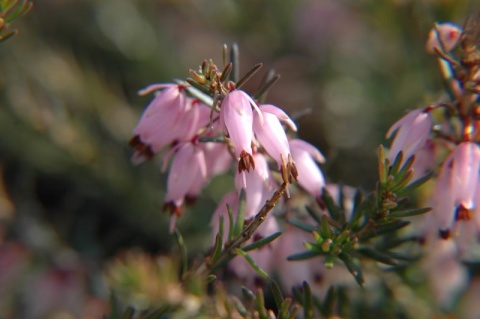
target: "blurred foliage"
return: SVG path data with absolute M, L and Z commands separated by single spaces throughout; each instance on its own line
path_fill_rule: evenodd
M 161 212 L 165 176 L 160 173 L 158 162 L 135 167 L 130 162 L 131 151 L 126 147 L 131 131 L 148 99 L 135 93 L 148 84 L 186 76 L 189 68 L 195 69 L 204 58 L 220 59 L 222 43 L 237 42 L 240 48 L 242 69 L 246 70 L 257 62 L 264 62 L 266 69 L 273 68 L 283 76 L 270 92 L 267 100 L 283 108 L 294 117 L 311 110 L 308 115 L 297 119 L 301 137 L 319 146 L 328 159 L 323 171 L 332 181 L 371 188 L 377 177 L 375 150 L 388 128 L 405 110 L 436 99 L 442 85 L 435 61 L 424 52 L 426 36 L 434 21 L 453 21 L 460 24 L 473 8 L 473 1 L 463 0 L 322 1 L 306 0 L 215 1 L 44 0 L 36 2 L 31 12 L 14 22 L 20 33 L 0 46 L 0 162 L 3 184 L 0 190 L 0 258 L 9 262 L 0 263 L 2 269 L 12 264 L 11 272 L 0 270 L 0 316 L 7 318 L 44 318 L 63 311 L 80 318 L 105 312 L 108 293 L 102 274 L 104 263 L 124 249 L 136 248 L 153 253 L 170 253 L 174 241 L 168 234 L 167 216 Z M 216 203 L 233 183 L 227 178 L 217 178 L 178 223 L 192 256 L 207 249 L 209 220 Z M 8 26 L 33 2 L 4 0 L 0 5 L 4 39 L 12 33 Z M 386 293 L 408 292 L 410 302 L 414 293 L 392 273 Z M 46 294 L 44 284 L 61 295 Z M 253 81 L 247 91 L 258 85 Z M 45 298 L 36 300 L 35 294 Z

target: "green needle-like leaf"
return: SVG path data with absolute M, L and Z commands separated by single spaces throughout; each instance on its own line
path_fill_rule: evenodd
M 307 251 L 299 253 L 298 253 L 291 255 L 287 257 L 287 260 L 292 261 L 296 261 L 310 259 L 314 257 L 321 255 L 321 253 L 314 251 Z
M 367 257 L 388 265 L 397 265 L 397 261 L 388 255 L 381 252 L 372 248 L 366 247 L 362 247 L 357 249 L 357 253 L 358 252 Z
M 296 219 L 287 219 L 287 223 L 307 232 L 312 232 L 317 229 L 316 228 L 315 226 L 308 224 L 305 223 Z
M 428 207 L 426 208 L 413 209 L 398 211 L 390 212 L 389 217 L 398 218 L 402 218 L 420 215 L 424 214 L 432 210 L 433 209 Z
M 262 269 L 258 265 L 251 257 L 249 254 L 244 251 L 240 249 L 235 249 L 234 252 L 236 254 L 243 256 L 245 259 L 260 277 L 267 281 L 271 279 L 270 278 L 268 274 Z
M 267 237 L 263 238 L 248 245 L 244 247 L 243 248 L 242 250 L 246 252 L 249 251 L 256 249 L 258 249 L 268 244 L 277 238 L 281 235 L 281 232 L 277 232 Z

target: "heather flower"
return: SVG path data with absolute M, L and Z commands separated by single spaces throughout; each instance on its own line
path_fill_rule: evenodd
M 392 142 L 388 159 L 392 163 L 401 150 L 403 153 L 403 158 L 407 159 L 416 153 L 419 149 L 423 147 L 429 135 L 432 124 L 432 120 L 429 112 L 429 108 L 425 109 L 417 109 L 408 113 L 391 126 L 386 135 L 389 139 L 395 132 L 395 136 Z
M 298 174 L 298 184 L 313 196 L 317 197 L 321 196 L 322 190 L 325 185 L 325 180 L 319 166 L 314 162 L 323 163 L 325 160 L 319 150 L 312 145 L 300 139 L 290 140 L 290 149 Z
M 229 169 L 232 161 L 232 157 L 229 151 L 227 146 L 223 143 L 209 142 L 204 143 L 199 143 L 199 146 L 203 149 L 205 156 L 207 167 L 207 175 L 209 178 L 226 173 Z
M 442 240 L 437 238 L 427 241 L 427 253 L 421 263 L 421 266 L 425 272 L 433 295 L 437 303 L 447 309 L 453 305 L 453 301 L 466 285 L 468 280 L 467 272 L 457 257 L 458 252 L 454 242 Z
M 441 236 L 447 238 L 450 236 L 450 232 L 454 223 L 459 220 L 470 221 L 474 210 L 480 203 L 476 201 L 477 191 L 477 186 L 479 182 L 480 154 L 480 149 L 475 143 L 467 142 L 460 143 L 443 163 L 437 180 L 433 197 L 433 210 Z M 475 216 L 475 220 L 479 218 Z
M 147 93 L 155 89 L 162 88 L 166 89 L 157 94 L 147 107 L 133 132 L 134 135 L 129 144 L 136 149 L 132 159 L 135 163 L 139 163 L 151 157 L 158 152 L 175 138 L 170 135 L 174 127 L 183 115 L 187 107 L 187 99 L 182 86 L 170 84 L 163 84 L 149 87 L 141 92 L 141 94 Z
M 426 51 L 429 53 L 435 53 L 434 48 L 442 49 L 446 52 L 453 50 L 458 43 L 461 35 L 462 31 L 460 27 L 452 23 L 443 23 L 438 25 L 430 31 L 426 45 Z
M 244 189 L 246 197 L 246 218 L 253 217 L 261 208 L 265 203 L 268 198 L 270 198 L 274 191 L 273 186 L 273 182 L 270 178 L 270 174 L 266 158 L 260 153 L 254 153 L 253 158 L 256 163 L 256 169 L 252 171 L 248 172 L 237 173 L 235 177 L 235 184 L 238 191 Z
M 168 177 L 167 186 L 167 193 L 165 197 L 165 208 L 171 211 L 171 213 L 180 216 L 182 212 L 182 206 L 187 195 L 194 196 L 198 190 L 206 183 L 207 170 L 205 160 L 205 156 L 201 148 L 191 143 L 186 143 L 178 147 L 173 159 Z
M 290 153 L 289 143 L 283 127 L 279 121 L 283 121 L 290 126 L 292 130 L 296 131 L 296 127 L 294 123 L 285 112 L 275 106 L 266 104 L 268 105 L 260 105 L 259 108 L 263 118 L 263 122 L 259 114 L 255 114 L 254 117 L 253 128 L 257 139 L 271 157 L 276 161 L 279 168 L 281 168 L 283 161 L 285 161 Z
M 435 158 L 435 154 L 437 147 L 430 139 L 427 139 L 423 146 L 418 149 L 415 153 L 415 160 L 412 165 L 413 175 L 411 180 L 416 180 L 434 169 L 436 164 Z
M 238 172 L 246 171 L 250 171 L 250 167 L 255 168 L 255 163 L 252 157 L 252 147 L 251 147 L 253 136 L 253 117 L 252 106 L 256 108 L 258 113 L 260 112 L 252 98 L 243 91 L 239 90 L 234 90 L 225 96 L 221 105 L 220 116 L 220 121 L 224 126 L 226 133 L 230 138 L 235 149 L 236 156 L 239 161 L 238 168 Z M 261 121 L 263 121 L 261 114 L 260 115 Z

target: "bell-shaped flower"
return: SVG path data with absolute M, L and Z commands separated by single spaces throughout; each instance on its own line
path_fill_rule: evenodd
M 435 169 L 436 162 L 435 157 L 436 153 L 437 145 L 429 139 L 427 139 L 423 146 L 418 149 L 415 153 L 415 160 L 412 166 L 413 172 L 412 181 L 416 180 L 423 176 L 429 172 Z
M 180 216 L 182 212 L 182 206 L 187 195 L 198 190 L 200 186 L 203 186 L 206 181 L 207 171 L 203 150 L 198 146 L 191 143 L 185 143 L 178 148 L 172 161 L 167 182 L 167 193 L 165 197 L 165 208 L 175 215 Z
M 313 196 L 317 197 L 321 196 L 322 190 L 325 185 L 325 180 L 319 166 L 314 162 L 323 163 L 325 160 L 319 150 L 312 145 L 300 139 L 290 140 L 290 149 L 298 174 L 297 180 L 301 187 L 303 188 Z
M 179 114 L 182 117 L 177 120 L 164 124 L 164 130 L 159 130 L 151 137 L 152 143 L 152 149 L 156 152 L 160 151 L 162 148 L 175 142 L 179 143 L 184 142 L 188 142 L 192 140 L 201 128 L 208 126 L 210 110 L 206 105 L 194 99 L 187 99 L 187 106 L 183 112 Z
M 275 106 L 266 104 L 268 105 L 260 105 L 259 108 L 263 117 L 263 122 L 262 122 L 259 114 L 254 114 L 253 129 L 258 141 L 264 148 L 269 155 L 276 161 L 279 168 L 281 168 L 284 161 L 286 161 L 290 153 L 290 149 L 287 137 L 283 127 L 280 121 L 283 121 L 290 126 L 292 130 L 296 131 L 296 127 L 294 123 L 285 112 Z
M 443 23 L 435 25 L 437 26 L 430 31 L 426 45 L 426 51 L 429 53 L 435 53 L 435 48 L 439 49 L 439 50 L 443 49 L 444 52 L 449 52 L 454 49 L 459 42 L 462 33 L 462 29 L 459 26 L 452 23 Z
M 222 143 L 210 142 L 200 143 L 199 142 L 199 146 L 204 150 L 207 166 L 207 174 L 209 178 L 226 173 L 230 168 L 232 160 L 233 159 L 230 153 L 226 144 Z
M 172 140 L 175 138 L 170 135 L 173 129 L 184 113 L 187 107 L 187 101 L 185 93 L 182 86 L 173 85 L 157 85 L 152 88 L 146 89 L 147 93 L 150 89 L 166 87 L 166 89 L 157 94 L 147 107 L 139 121 L 133 132 L 134 136 L 130 141 L 130 145 L 136 149 L 133 158 L 134 163 L 139 163 L 158 152 Z
M 252 147 L 251 147 L 253 136 L 253 117 L 252 106 L 260 113 L 253 99 L 243 91 L 239 90 L 233 90 L 225 96 L 222 102 L 220 112 L 220 121 L 225 129 L 225 133 L 229 136 L 235 149 L 236 156 L 239 161 L 238 168 L 238 172 L 246 171 L 250 171 L 250 167 L 255 168 L 255 163 L 252 157 Z M 261 114 L 259 114 L 262 122 L 263 122 Z
M 427 282 L 430 287 L 433 296 L 438 305 L 442 306 L 445 310 L 454 305 L 454 301 L 457 297 L 459 293 L 461 293 L 468 283 L 468 275 L 466 270 L 458 258 L 458 253 L 456 245 L 453 241 L 448 241 L 437 238 L 431 238 L 426 244 L 425 255 L 420 264 L 421 269 L 425 271 Z
M 235 185 L 238 191 L 244 189 L 246 197 L 246 218 L 253 217 L 262 208 L 266 201 L 274 193 L 273 182 L 271 179 L 267 161 L 264 155 L 260 153 L 256 153 L 252 156 L 256 164 L 256 169 L 249 172 L 237 173 L 235 177 Z
M 430 132 L 432 125 L 432 120 L 429 112 L 429 108 L 425 109 L 417 109 L 408 113 L 391 126 L 386 135 L 388 139 L 396 132 L 395 136 L 392 142 L 388 159 L 392 164 L 400 151 L 402 151 L 404 161 L 413 155 L 414 155 L 417 150 L 424 146 Z
M 433 213 L 436 219 L 439 230 L 442 237 L 447 238 L 451 236 L 450 231 L 455 221 L 462 220 L 469 221 L 472 217 L 472 212 L 476 206 L 480 205 L 476 202 L 477 188 L 479 181 L 480 157 L 480 149 L 477 144 L 470 142 L 463 142 L 456 147 L 443 163 L 436 183 L 433 198 Z

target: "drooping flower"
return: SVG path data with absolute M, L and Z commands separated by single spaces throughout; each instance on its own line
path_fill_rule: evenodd
M 424 270 L 435 301 L 445 310 L 450 310 L 459 293 L 464 289 L 468 281 L 468 275 L 466 269 L 458 258 L 458 252 L 454 242 L 442 240 L 438 238 L 431 238 L 427 243 L 426 254 L 421 263 L 421 268 Z
M 206 183 L 207 170 L 203 150 L 198 146 L 191 143 L 185 143 L 178 148 L 173 158 L 168 177 L 167 186 L 167 193 L 165 197 L 165 209 L 168 209 L 173 215 L 180 216 L 182 212 L 182 206 L 186 196 L 191 194 L 193 190 L 197 191 Z
M 229 169 L 232 161 L 232 157 L 229 151 L 227 146 L 223 143 L 209 142 L 199 143 L 199 145 L 204 151 L 207 167 L 207 175 L 209 178 L 226 173 Z
M 151 157 L 174 139 L 170 135 L 174 127 L 181 118 L 187 107 L 187 99 L 182 86 L 171 84 L 162 84 L 149 87 L 140 93 L 147 93 L 153 90 L 161 88 L 166 88 L 158 93 L 146 108 L 133 132 L 134 135 L 129 144 L 136 149 L 132 159 L 135 163 L 139 163 Z
M 290 149 L 287 137 L 283 127 L 279 121 L 283 121 L 290 126 L 292 130 L 296 131 L 296 126 L 286 113 L 274 105 L 265 104 L 259 106 L 259 108 L 263 117 L 263 123 L 261 120 L 260 115 L 256 114 L 254 116 L 253 128 L 257 139 L 271 157 L 276 161 L 279 168 L 281 168 L 283 161 L 286 161 L 290 153 Z
M 300 139 L 290 140 L 290 149 L 298 174 L 297 180 L 301 187 L 302 187 L 313 196 L 317 197 L 321 196 L 322 190 L 325 185 L 325 180 L 323 174 L 318 166 L 315 162 L 322 163 L 326 160 L 325 159 L 318 149 L 312 145 Z
M 477 144 L 470 142 L 464 142 L 459 144 L 447 158 L 442 165 L 435 187 L 433 198 L 433 211 L 441 237 L 447 238 L 451 236 L 452 227 L 457 220 L 470 221 L 475 208 L 480 204 L 476 199 L 477 193 L 477 187 L 479 183 L 480 155 L 480 149 Z
M 252 157 L 252 147 L 251 147 L 253 136 L 253 115 L 252 106 L 260 113 L 257 106 L 251 97 L 243 91 L 239 90 L 233 90 L 225 96 L 222 102 L 220 112 L 220 121 L 223 125 L 227 134 L 230 138 L 235 149 L 236 156 L 239 162 L 238 167 L 238 172 L 246 171 L 250 171 L 250 167 L 255 168 L 255 163 Z M 262 115 L 260 114 L 261 121 L 263 121 Z
M 429 33 L 428 39 L 426 45 L 426 51 L 433 54 L 435 52 L 434 48 L 442 49 L 446 52 L 450 51 L 458 44 L 460 37 L 462 33 L 462 29 L 458 25 L 451 23 L 442 23 L 440 24 L 436 24 L 436 27 L 432 29 Z
M 430 132 L 432 125 L 432 120 L 429 112 L 430 108 L 424 109 L 417 109 L 408 113 L 391 126 L 386 135 L 389 139 L 395 132 L 395 136 L 392 142 L 388 159 L 392 163 L 401 150 L 402 151 L 404 161 L 416 153 L 415 152 L 424 146 Z
M 236 173 L 235 180 L 235 185 L 238 191 L 244 189 L 246 198 L 246 218 L 253 217 L 262 207 L 265 204 L 266 200 L 270 198 L 274 191 L 273 182 L 271 179 L 267 161 L 264 155 L 260 153 L 254 153 L 253 158 L 256 163 L 256 169 L 249 172 Z

